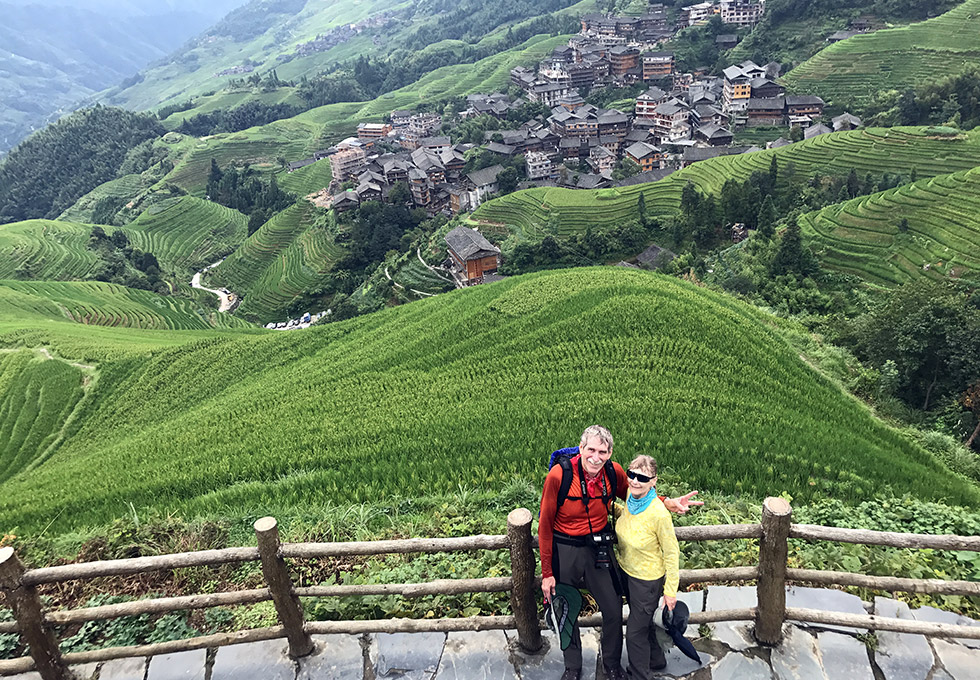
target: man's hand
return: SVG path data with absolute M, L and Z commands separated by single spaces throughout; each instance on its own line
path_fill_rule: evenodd
M 554 595 L 556 583 L 556 578 L 552 576 L 552 577 L 543 578 L 541 586 L 544 600 L 546 602 L 550 602 L 552 596 Z
M 664 500 L 664 506 L 670 511 L 679 514 L 684 514 L 689 510 L 691 506 L 702 506 L 704 503 L 700 501 L 691 500 L 692 497 L 698 493 L 698 491 L 692 491 L 685 495 L 677 498 Z
M 672 597 L 664 596 L 664 603 L 668 610 L 673 611 L 675 607 L 677 601 L 677 597 Z

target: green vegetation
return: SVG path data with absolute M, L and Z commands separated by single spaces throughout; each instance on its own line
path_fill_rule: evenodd
M 247 322 L 227 314 L 219 314 L 213 309 L 203 309 L 189 299 L 157 295 L 150 292 L 103 282 L 2 281 L 0 285 L 0 316 L 36 316 L 49 320 L 70 320 L 82 324 L 147 329 L 168 329 L 172 330 L 251 327 Z
M 929 128 L 870 128 L 860 130 L 828 134 L 777 149 L 717 158 L 698 162 L 657 182 L 626 187 L 588 191 L 553 188 L 536 188 L 517 192 L 485 203 L 473 215 L 473 222 L 504 225 L 520 238 L 539 238 L 547 233 L 564 236 L 585 232 L 588 226 L 612 226 L 638 216 L 637 203 L 642 193 L 650 215 L 672 215 L 680 209 L 682 189 L 690 182 L 703 194 L 718 195 L 726 179 L 746 179 L 753 171 L 768 172 L 772 156 L 776 156 L 782 178 L 793 176 L 799 178 L 816 174 L 857 172 L 878 174 L 886 172 L 910 175 L 913 170 L 922 178 L 973 168 L 980 148 L 980 135 L 970 134 L 943 137 L 931 134 Z
M 431 299 L 301 333 L 222 338 L 139 356 L 133 350 L 118 354 L 104 345 L 82 349 L 77 336 L 64 343 L 51 333 L 51 347 L 64 356 L 102 355 L 90 416 L 43 466 L 5 482 L 0 512 L 9 526 L 30 534 L 54 518 L 54 530 L 111 520 L 133 504 L 138 513 L 150 507 L 192 515 L 255 512 L 301 502 L 305 507 L 422 494 L 463 485 L 496 490 L 517 476 L 539 480 L 544 465 L 535 454 L 571 441 L 585 422 L 606 422 L 618 435 L 618 455 L 649 451 L 690 486 L 763 496 L 785 490 L 803 500 L 829 495 L 846 502 L 889 491 L 977 506 L 980 492 L 900 434 L 875 420 L 867 409 L 809 367 L 770 318 L 739 302 L 663 276 L 620 269 L 586 269 L 531 275 Z M 480 450 L 506 420 L 507 443 L 495 448 L 494 463 L 459 452 Z
M 216 260 L 228 253 L 245 238 L 246 220 L 240 213 L 212 202 L 186 196 L 172 198 L 152 205 L 134 222 L 123 228 L 104 227 L 106 234 L 122 231 L 132 245 L 155 256 L 165 271 L 184 275 Z M 89 247 L 92 226 L 59 221 L 30 220 L 0 226 L 0 278 L 68 280 L 94 278 L 100 262 L 98 254 Z
M 801 223 L 817 256 L 823 266 L 854 274 L 878 284 L 892 285 L 923 277 L 979 280 L 980 274 L 980 222 L 978 218 L 980 203 L 980 168 L 938 176 L 841 203 L 801 216 Z
M 784 81 L 788 88 L 795 91 L 817 94 L 836 106 L 844 107 L 865 102 L 882 90 L 904 90 L 929 81 L 980 65 L 980 39 L 973 27 L 974 17 L 980 9 L 980 0 L 968 0 L 938 17 L 908 26 L 878 31 L 858 36 L 830 45 L 786 75 Z

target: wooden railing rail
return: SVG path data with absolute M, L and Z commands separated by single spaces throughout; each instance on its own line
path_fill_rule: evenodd
M 290 655 L 297 658 L 313 651 L 311 635 L 333 633 L 439 632 L 516 629 L 521 646 L 532 652 L 540 648 L 542 623 L 538 618 L 540 577 L 536 575 L 538 538 L 531 534 L 532 512 L 519 508 L 509 513 L 506 535 L 327 543 L 280 543 L 276 520 L 266 517 L 254 523 L 258 547 L 232 548 L 76 564 L 25 570 L 10 547 L 0 549 L 0 586 L 16 620 L 0 624 L 0 634 L 20 633 L 32 656 L 0 661 L 0 675 L 37 670 L 43 680 L 67 680 L 69 665 L 129 657 L 146 656 L 280 638 L 288 639 Z M 724 621 L 754 621 L 757 641 L 771 645 L 779 642 L 784 620 L 949 637 L 980 639 L 980 628 L 785 607 L 787 582 L 864 587 L 875 590 L 980 596 L 980 583 L 863 575 L 858 573 L 787 568 L 788 538 L 916 548 L 980 551 L 980 537 L 934 536 L 791 524 L 791 506 L 780 498 L 767 498 L 760 524 L 676 527 L 677 538 L 682 541 L 760 539 L 760 561 L 758 566 L 681 570 L 680 584 L 757 582 L 757 607 L 691 613 L 690 624 Z M 262 602 L 273 601 L 281 624 L 276 626 L 153 644 L 61 654 L 52 627 L 130 616 Z M 44 612 L 35 588 L 40 585 L 181 568 L 240 563 L 259 560 L 268 587 L 249 590 L 149 599 L 110 605 Z M 293 586 L 286 560 L 392 554 L 450 552 L 477 550 L 509 550 L 512 576 L 439 580 L 423 583 Z M 304 621 L 301 598 L 382 595 L 418 596 L 509 591 L 512 614 L 448 619 L 393 619 L 362 621 Z M 580 617 L 581 626 L 600 625 L 599 614 Z

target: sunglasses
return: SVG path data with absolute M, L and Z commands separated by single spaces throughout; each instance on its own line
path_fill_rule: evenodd
M 637 481 L 641 483 L 647 483 L 655 479 L 655 476 L 649 476 L 629 469 L 626 473 L 628 478 Z

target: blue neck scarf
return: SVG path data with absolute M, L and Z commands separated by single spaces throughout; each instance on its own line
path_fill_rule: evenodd
M 627 508 L 630 514 L 637 515 L 641 513 L 649 507 L 653 500 L 657 496 L 655 487 L 652 487 L 642 498 L 637 498 L 631 494 L 628 495 L 627 500 Z

